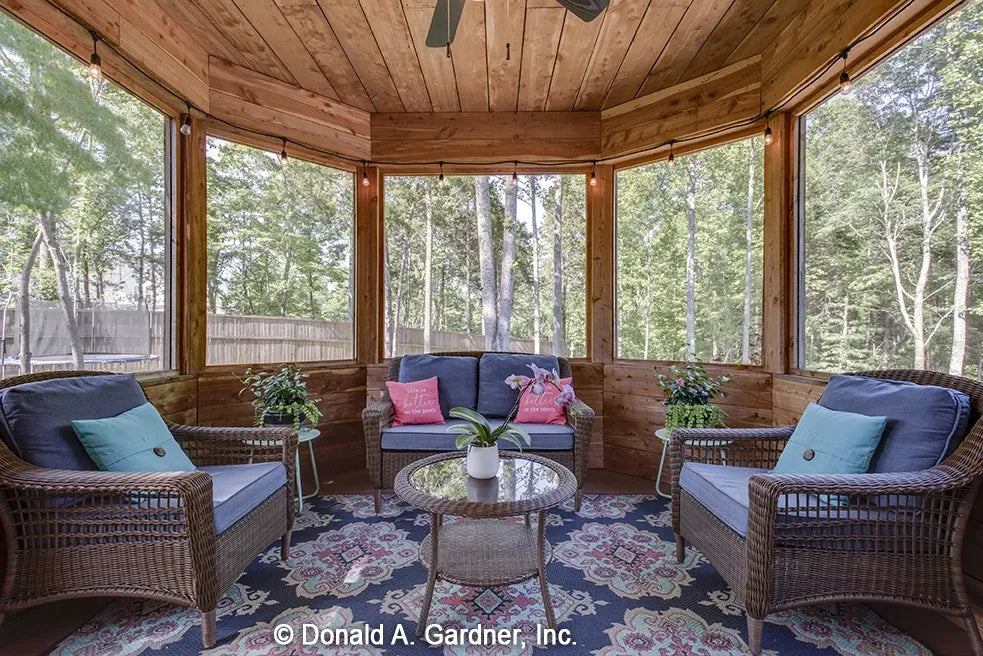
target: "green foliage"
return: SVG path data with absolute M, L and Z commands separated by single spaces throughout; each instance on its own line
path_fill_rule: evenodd
M 243 385 L 240 395 L 248 391 L 253 395 L 254 419 L 255 426 L 263 426 L 267 415 L 274 414 L 292 416 L 294 428 L 298 430 L 305 419 L 309 425 L 315 426 L 322 414 L 316 405 L 319 399 L 309 399 L 306 380 L 310 375 L 301 372 L 294 364 L 287 364 L 275 373 L 270 374 L 266 372 L 247 369 L 244 376 L 240 381 Z
M 686 308 L 686 270 L 688 231 L 687 204 L 691 190 L 696 222 L 694 276 L 695 361 L 760 364 L 761 296 L 763 239 L 763 141 L 753 138 L 678 157 L 673 168 L 662 162 L 619 171 L 616 176 L 617 261 L 616 278 L 617 304 L 617 351 L 620 358 L 687 361 Z M 749 348 L 746 357 L 742 353 L 742 331 L 745 297 L 749 303 Z M 750 254 L 750 287 L 745 290 L 745 257 Z M 745 246 L 750 201 L 751 251 Z
M 450 410 L 449 415 L 454 418 L 466 421 L 465 425 L 453 425 L 447 428 L 448 432 L 458 433 L 456 440 L 456 447 L 460 449 L 472 446 L 481 447 L 490 447 L 496 445 L 499 440 L 505 440 L 514 444 L 521 450 L 523 445 L 527 446 L 531 445 L 531 436 L 521 427 L 511 423 L 511 416 L 497 428 L 492 429 L 487 419 L 482 415 L 468 408 L 456 407 Z
M 713 403 L 695 405 L 685 404 L 676 404 L 666 405 L 666 423 L 665 428 L 669 431 L 678 428 L 711 428 L 720 426 L 722 415 L 720 408 Z
M 669 375 L 661 374 L 657 375 L 657 385 L 667 393 L 666 405 L 682 405 L 695 406 L 709 404 L 711 399 L 716 396 L 724 396 L 721 387 L 731 380 L 726 374 L 716 378 L 711 377 L 701 365 L 695 364 L 689 364 L 683 367 L 673 365 L 669 367 Z
M 915 366 L 919 362 L 915 334 L 919 332 L 927 343 L 922 367 L 980 378 L 983 365 L 983 310 L 981 253 L 983 246 L 983 102 L 983 3 L 966 4 L 855 82 L 853 94 L 835 96 L 805 116 L 805 298 L 804 366 L 812 370 L 834 371 Z M 956 220 L 962 211 L 968 225 L 969 270 L 965 344 L 953 344 L 956 337 L 957 245 Z

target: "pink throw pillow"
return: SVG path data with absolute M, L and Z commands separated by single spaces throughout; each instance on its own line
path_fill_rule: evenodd
M 406 383 L 392 382 L 386 382 L 387 388 L 394 407 L 393 427 L 414 424 L 445 424 L 439 405 L 438 388 L 438 378 L 435 376 L 428 379 Z
M 555 398 L 560 392 L 552 384 L 547 384 L 545 393 L 539 396 L 532 394 L 531 387 L 523 391 L 520 401 L 515 421 L 519 423 L 554 424 L 559 425 L 566 424 L 565 409 L 555 403 Z M 572 378 L 560 379 L 561 386 L 572 384 Z

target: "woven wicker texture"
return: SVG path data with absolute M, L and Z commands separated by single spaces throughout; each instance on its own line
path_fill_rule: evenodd
M 983 460 L 983 383 L 929 371 L 890 370 L 861 372 L 856 375 L 947 387 L 968 393 L 972 403 L 971 430 L 957 450 L 938 466 L 918 472 L 842 475 L 755 475 L 749 482 L 749 522 L 746 540 L 733 531 L 678 486 L 683 462 L 701 462 L 737 466 L 772 468 L 795 427 L 768 429 L 675 429 L 670 438 L 673 523 L 679 555 L 686 539 L 698 547 L 746 602 L 752 652 L 759 653 L 761 621 L 771 613 L 811 604 L 838 601 L 888 602 L 927 608 L 964 618 L 974 655 L 983 656 L 983 643 L 973 618 L 961 568 L 963 543 L 969 515 L 979 490 Z M 843 495 L 848 502 L 841 505 L 824 504 L 819 495 Z M 691 444 L 701 440 L 725 440 L 728 446 L 708 448 Z
M 196 607 L 203 612 L 203 644 L 209 648 L 214 642 L 214 612 L 217 599 L 261 550 L 282 536 L 284 557 L 294 516 L 293 487 L 297 433 L 291 429 L 190 427 L 167 423 L 170 431 L 196 466 L 282 462 L 287 470 L 287 484 L 217 538 L 214 533 L 211 476 L 200 471 L 172 473 L 125 473 L 94 471 L 69 471 L 40 468 L 20 460 L 0 441 L 0 514 L 9 557 L 0 598 L 0 613 L 63 599 L 93 596 L 120 596 L 139 597 Z M 61 371 L 0 379 L 0 389 L 48 379 L 109 374 L 104 372 Z
M 363 412 L 363 427 L 366 445 L 366 463 L 376 491 L 376 510 L 379 510 L 380 491 L 393 489 L 396 476 L 401 469 L 412 462 L 435 455 L 431 452 L 381 450 L 382 430 L 391 426 L 393 419 L 393 406 L 387 392 L 383 389 L 383 396 L 377 401 L 368 405 Z M 594 417 L 594 411 L 579 399 L 566 410 L 568 423 L 574 429 L 574 447 L 572 451 L 526 451 L 539 456 L 555 460 L 572 470 L 577 480 L 578 496 L 585 483 L 587 472 L 587 461 Z M 396 356 L 388 362 L 386 381 L 398 381 L 401 358 Z M 572 370 L 567 358 L 558 358 L 560 377 L 565 378 L 572 377 Z M 433 355 L 463 356 L 479 358 L 485 353 L 481 351 L 440 352 Z

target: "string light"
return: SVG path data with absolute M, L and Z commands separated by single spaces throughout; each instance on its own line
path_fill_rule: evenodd
M 596 169 L 596 161 L 592 161 L 592 168 L 589 182 L 590 186 L 595 187 L 597 186 Z
M 91 34 L 93 41 L 93 49 L 89 60 L 88 73 L 91 78 L 97 82 L 101 80 L 102 76 L 101 58 L 97 51 L 97 44 L 100 39 L 96 32 L 92 31 Z
M 190 103 L 186 103 L 187 109 L 187 113 L 184 118 L 180 127 L 180 133 L 185 136 L 189 136 L 192 132 L 191 111 Z
M 517 162 L 516 160 L 513 164 L 512 182 L 516 184 L 518 180 L 517 171 Z
M 849 94 L 852 89 L 852 81 L 847 70 L 847 64 L 850 48 L 845 48 L 841 54 L 844 64 L 844 69 L 839 79 L 839 86 L 842 93 Z
M 440 171 L 438 181 L 441 185 L 445 183 L 445 178 L 443 170 L 443 161 L 439 162 Z
M 772 129 L 770 126 L 770 112 L 766 112 L 765 116 L 766 120 L 766 128 L 764 132 L 764 142 L 766 146 L 772 144 L 774 140 Z
M 362 163 L 362 185 L 368 187 L 370 182 L 367 172 L 367 165 L 364 160 Z
M 669 154 L 667 160 L 667 165 L 670 167 L 674 167 L 675 161 L 673 150 L 674 141 L 670 141 L 669 146 Z
M 288 160 L 288 156 L 286 150 L 287 141 L 284 137 L 283 141 L 280 156 L 280 161 L 282 166 L 286 166 Z

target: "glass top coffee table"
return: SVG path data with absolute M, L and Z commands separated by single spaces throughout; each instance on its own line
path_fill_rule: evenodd
M 461 453 L 440 454 L 414 462 L 400 471 L 395 479 L 394 491 L 403 501 L 430 513 L 431 533 L 420 546 L 420 558 L 429 575 L 423 607 L 417 625 L 417 637 L 424 634 L 437 578 L 464 586 L 493 587 L 513 584 L 538 576 L 549 628 L 556 628 L 544 571 L 552 556 L 552 548 L 544 536 L 546 510 L 573 496 L 577 485 L 574 475 L 563 465 L 539 456 L 502 452 L 498 475 L 490 479 L 474 479 L 467 475 L 465 454 Z M 444 515 L 468 518 L 444 524 Z M 537 528 L 531 528 L 530 513 L 538 513 Z M 524 522 L 504 518 L 523 516 Z

